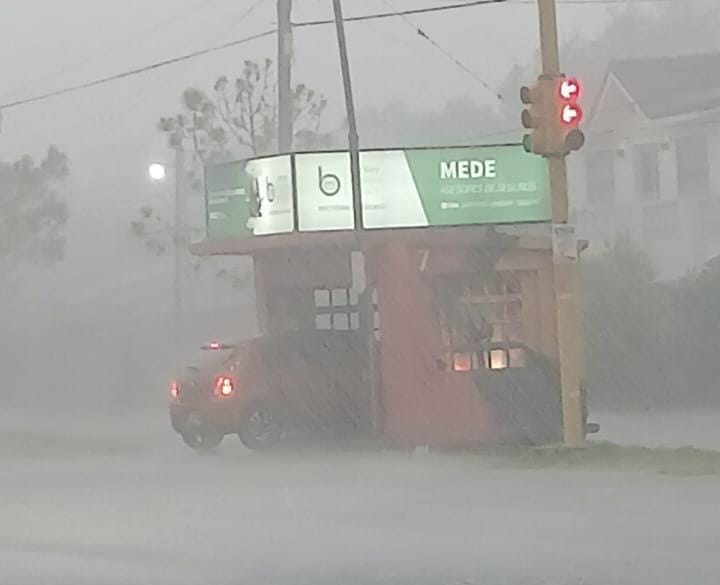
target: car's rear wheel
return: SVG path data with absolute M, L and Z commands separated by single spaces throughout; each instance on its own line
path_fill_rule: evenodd
M 219 446 L 223 439 L 223 435 L 219 433 L 203 430 L 193 430 L 187 429 L 180 433 L 185 444 L 196 451 L 201 451 L 205 452 L 213 450 Z
M 267 403 L 259 403 L 252 406 L 244 417 L 238 435 L 243 444 L 248 448 L 254 450 L 266 449 L 275 445 L 281 437 L 281 424 L 275 411 Z

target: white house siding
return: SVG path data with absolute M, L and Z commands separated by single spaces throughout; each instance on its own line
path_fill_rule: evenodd
M 587 129 L 589 143 L 579 154 L 571 157 L 570 170 L 571 205 L 580 236 L 590 240 L 590 254 L 604 250 L 619 237 L 628 236 L 642 245 L 650 255 L 663 278 L 674 278 L 699 267 L 710 258 L 720 253 L 720 166 L 712 163 L 720 159 L 720 112 L 704 112 L 657 120 L 649 119 L 632 103 L 632 99 L 610 75 L 606 87 L 596 106 L 596 113 Z M 678 187 L 677 142 L 685 136 L 706 135 L 708 140 L 708 192 L 681 196 Z M 615 197 L 593 202 L 588 193 L 588 168 L 596 152 L 613 152 L 615 179 Z M 643 144 L 658 144 L 659 190 L 657 197 L 644 199 L 639 196 L 635 172 L 637 153 L 635 146 Z

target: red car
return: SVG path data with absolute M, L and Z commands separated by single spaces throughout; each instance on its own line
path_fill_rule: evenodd
M 295 331 L 269 337 L 252 339 L 235 344 L 212 343 L 205 346 L 196 364 L 188 367 L 183 375 L 171 384 L 170 414 L 172 427 L 192 449 L 205 450 L 217 447 L 226 435 L 237 434 L 248 448 L 257 449 L 271 446 L 290 433 L 347 437 L 368 432 L 370 415 L 370 398 L 366 389 L 366 348 L 356 332 Z

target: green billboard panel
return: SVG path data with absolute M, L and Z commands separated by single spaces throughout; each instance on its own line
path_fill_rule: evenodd
M 287 155 L 261 158 L 210 166 L 205 169 L 205 181 L 207 202 L 208 238 L 212 239 L 276 234 L 292 232 L 294 228 L 293 209 L 291 156 Z
M 416 149 L 362 152 L 361 157 L 365 225 L 368 229 L 419 226 L 455 226 L 485 224 L 500 224 L 547 221 L 552 217 L 547 163 L 544 159 L 526 153 L 521 146 L 489 146 L 434 149 Z
M 542 158 L 526 153 L 520 145 L 446 148 L 372 150 L 360 152 L 361 188 L 364 227 L 368 229 L 505 224 L 549 221 L 552 216 L 547 162 Z M 295 231 L 305 232 L 354 229 L 349 152 L 341 151 L 275 156 L 213 166 L 206 169 L 208 239 L 279 234 Z

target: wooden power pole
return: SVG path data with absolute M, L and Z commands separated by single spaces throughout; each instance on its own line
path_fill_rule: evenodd
M 577 309 L 577 295 L 578 268 L 576 263 L 559 261 L 553 253 L 554 292 L 557 328 L 558 353 L 560 369 L 564 442 L 567 447 L 579 447 L 585 444 L 585 435 L 581 391 L 582 352 L 581 345 L 584 341 L 579 338 L 579 317 Z M 555 0 L 538 0 L 539 16 L 540 44 L 543 76 L 560 76 L 559 49 Z M 569 209 L 568 195 L 567 164 L 564 156 L 548 156 L 552 206 L 552 221 L 554 226 L 568 223 Z
M 293 145 L 293 107 L 292 84 L 292 71 L 293 37 L 291 20 L 292 6 L 292 0 L 277 0 L 278 34 L 278 62 L 277 66 L 278 74 L 278 146 L 280 152 L 291 152 Z

